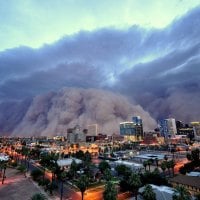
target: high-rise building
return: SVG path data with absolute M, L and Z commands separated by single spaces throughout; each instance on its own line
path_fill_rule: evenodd
M 191 141 L 194 137 L 194 131 L 192 126 L 188 124 L 186 124 L 180 121 L 176 121 L 177 135 L 182 135 L 187 136 Z
M 88 129 L 86 130 L 88 130 L 87 135 L 92 136 L 97 136 L 98 132 L 98 125 L 96 124 L 90 124 L 92 125 L 88 125 Z
M 174 137 L 177 133 L 176 122 L 174 118 L 169 118 L 167 119 L 163 119 L 158 121 L 158 125 L 160 130 L 161 135 L 166 138 Z
M 77 124 L 74 128 L 68 129 L 67 133 L 69 134 L 67 136 L 69 143 L 73 144 L 81 142 L 85 142 L 86 140 L 86 134 L 82 131 L 81 130 L 80 126 L 78 125 Z
M 200 141 L 200 122 L 192 122 L 190 123 L 192 127 L 193 127 L 195 140 L 196 140 Z
M 125 136 L 125 140 L 126 139 L 134 141 L 137 141 L 142 139 L 143 137 L 143 128 L 142 119 L 138 116 L 132 118 L 132 122 L 121 122 L 120 125 L 120 135 Z
M 138 125 L 142 125 L 142 120 L 140 116 L 134 116 L 136 117 L 132 117 L 132 122 L 133 122 Z

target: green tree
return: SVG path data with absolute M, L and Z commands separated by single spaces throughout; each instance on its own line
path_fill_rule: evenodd
M 104 172 L 104 178 L 106 181 L 110 181 L 112 178 L 111 170 L 107 168 Z
M 91 169 L 93 164 L 92 163 L 92 159 L 91 155 L 87 150 L 85 154 L 84 153 L 83 161 L 83 165 L 85 174 L 87 174 L 89 176 L 91 173 Z
M 37 146 L 36 147 L 30 150 L 30 155 L 33 159 L 37 159 L 38 161 L 40 154 L 40 148 L 41 147 Z
M 83 160 L 85 155 L 83 151 L 81 150 L 79 150 L 79 151 L 75 153 L 75 157 L 79 159 Z
M 190 194 L 188 190 L 183 186 L 177 186 L 174 191 L 172 199 L 175 200 L 191 200 L 192 199 Z
M 57 162 L 59 155 L 54 153 L 45 153 L 41 154 L 40 164 L 43 166 L 44 171 L 43 176 L 43 181 L 45 177 L 45 172 L 47 167 L 50 171 L 51 169 L 52 175 L 52 179 L 54 179 L 54 177 L 55 173 L 54 173 L 57 169 L 58 168 L 57 163 Z
M 27 165 L 28 164 L 28 166 L 27 166 L 29 169 L 29 160 L 30 152 L 29 148 L 25 147 L 27 146 L 22 146 L 21 154 L 25 157 L 24 162 L 25 160 L 25 165 Z M 27 162 L 28 160 L 28 163 Z
M 63 151 L 60 156 L 62 160 L 63 158 L 64 160 L 65 153 Z
M 45 153 L 42 155 L 41 156 L 40 164 L 43 166 L 44 172 L 43 179 L 44 181 L 45 173 L 46 168 L 47 168 L 51 171 L 52 175 L 52 185 L 54 180 L 55 180 L 56 174 L 58 177 L 61 172 L 61 170 L 57 163 L 58 157 L 59 159 L 59 154 L 52 153 L 48 154 L 49 153 L 45 154 Z
M 130 170 L 126 165 L 122 164 L 121 165 L 117 165 L 115 168 L 116 172 L 117 172 L 118 176 L 126 176 L 127 171 Z
M 103 162 L 99 163 L 99 171 L 100 169 L 101 173 L 105 173 L 103 172 L 107 169 L 111 169 L 111 168 L 108 162 L 106 161 L 101 161 Z
M 34 178 L 32 179 L 36 181 L 37 180 L 42 176 L 43 176 L 43 172 L 39 169 L 35 169 L 31 171 L 31 177 Z
M 76 175 L 76 173 L 78 169 L 78 165 L 74 159 L 73 159 L 71 164 L 70 166 L 70 170 L 69 171 L 71 175 L 72 173 L 73 179 Z
M 35 193 L 31 198 L 31 200 L 47 200 L 47 197 L 42 193 Z
M 200 200 L 200 193 L 199 193 L 195 195 L 195 200 Z
M 87 151 L 86 151 L 83 158 L 83 161 L 87 163 L 91 163 L 92 159 L 92 158 L 91 154 Z
M 199 149 L 195 149 L 191 151 L 191 155 L 190 153 L 187 153 L 187 159 L 193 162 L 195 166 L 198 166 L 200 163 L 200 150 Z
M 81 192 L 82 200 L 84 199 L 84 192 L 86 191 L 89 184 L 89 181 L 87 176 L 83 175 L 81 176 L 79 176 L 81 177 L 77 180 L 76 185 L 80 191 Z
M 151 185 L 146 185 L 143 192 L 142 193 L 143 199 L 146 200 L 156 200 L 156 194 L 155 194 Z
M 135 173 L 132 173 L 130 177 L 129 178 L 128 183 L 130 187 L 130 189 L 133 193 L 133 196 L 134 194 L 136 200 L 137 200 L 138 191 L 139 189 L 142 185 L 142 183 L 139 175 Z
M 117 190 L 115 186 L 112 182 L 108 181 L 105 186 L 105 189 L 103 195 L 104 200 L 116 200 L 117 198 Z
M 20 172 L 24 174 L 24 175 L 26 179 L 26 174 L 27 170 L 26 166 L 22 164 L 23 165 L 18 166 L 17 168 Z

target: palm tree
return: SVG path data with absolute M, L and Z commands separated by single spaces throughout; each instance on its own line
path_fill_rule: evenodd
M 138 191 L 141 186 L 142 185 L 141 180 L 139 175 L 135 173 L 132 173 L 128 181 L 128 183 L 130 187 L 130 188 L 134 195 L 136 200 L 137 200 L 137 197 Z
M 191 200 L 192 199 L 190 194 L 188 190 L 183 186 L 177 186 L 174 191 L 174 193 L 172 199 L 175 200 Z
M 35 193 L 31 198 L 31 200 L 47 200 L 47 197 L 42 193 Z
M 143 192 L 142 193 L 143 199 L 146 200 L 156 200 L 156 194 L 155 194 L 151 185 L 146 185 Z
M 67 176 L 67 173 L 66 172 L 62 172 L 60 176 L 61 184 L 61 188 L 60 192 L 61 192 L 60 196 L 60 200 L 62 200 L 63 196 L 63 184 Z
M 26 178 L 26 173 L 27 169 L 25 165 L 21 164 L 23 165 L 21 165 L 17 168 L 20 172 L 24 174 L 25 178 Z
M 108 181 L 105 186 L 105 190 L 103 194 L 103 196 L 104 200 L 116 200 L 117 198 L 117 190 L 114 184 L 110 181 Z
M 170 161 L 166 161 L 166 168 L 168 169 L 168 173 L 170 177 L 170 171 L 171 165 Z
M 174 177 L 174 168 L 176 164 L 174 160 L 171 160 L 169 161 L 170 165 L 171 169 L 172 167 L 172 173 Z
M 21 152 L 24 157 L 25 155 L 25 161 L 24 159 L 25 162 L 25 166 L 27 163 L 27 157 L 29 156 L 29 152 L 30 152 L 28 148 L 24 146 L 22 146 L 22 151 Z
M 160 166 L 162 170 L 164 175 L 165 175 L 166 165 L 166 161 L 164 161 L 160 164 L 162 165 Z
M 84 196 L 84 192 L 85 192 L 89 184 L 89 181 L 87 176 L 83 175 L 77 180 L 76 185 L 81 192 L 82 200 L 83 200 Z
M 146 168 L 148 164 L 146 160 L 145 162 L 144 160 L 143 165 L 145 169 L 146 172 Z
M 150 166 L 153 162 L 152 163 L 152 159 L 148 159 L 147 162 L 148 167 L 149 165 L 149 172 L 150 170 Z

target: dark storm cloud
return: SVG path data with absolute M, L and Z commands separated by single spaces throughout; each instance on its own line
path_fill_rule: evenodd
M 92 87 L 96 88 L 100 86 L 104 77 L 100 70 L 93 66 L 87 63 L 64 63 L 59 65 L 54 68 L 44 71 L 38 71 L 25 78 L 12 79 L 7 81 L 0 86 L 0 92 L 1 90 L 0 96 L 1 98 L 18 99 L 22 99 L 28 96 L 34 96 L 38 94 L 43 93 L 50 90 L 57 90 L 65 86 L 72 87 L 76 86 L 77 87 L 88 88 Z
M 137 65 L 133 69 L 129 70 L 124 73 L 120 75 L 118 85 L 120 89 L 124 94 L 128 94 L 151 113 L 157 118 L 169 116 L 175 116 L 182 119 L 194 120 L 199 118 L 199 113 L 196 111 L 200 108 L 199 104 L 200 96 L 200 60 L 199 56 L 200 50 L 200 44 L 193 47 L 183 51 L 175 51 L 169 55 L 158 59 L 149 63 Z M 190 102 L 188 97 L 192 99 Z
M 162 41 L 158 34 L 157 37 L 157 41 L 161 40 L 162 45 L 159 48 L 162 53 L 162 46 L 165 50 L 167 45 L 172 50 L 167 54 L 158 57 L 150 62 L 136 64 L 130 69 L 119 75 L 117 85 L 124 94 L 128 94 L 145 108 L 156 118 L 173 116 L 179 119 L 187 121 L 195 120 L 199 120 L 200 118 L 199 110 L 200 106 L 199 102 L 200 98 L 200 27 L 197 25 L 200 24 L 200 13 L 198 8 L 191 13 L 181 19 L 176 21 L 166 29 L 162 30 Z M 155 48 L 158 44 L 155 40 Z M 150 36 L 152 42 L 152 35 L 151 37 Z
M 50 45 L 45 45 L 38 49 L 33 49 L 26 47 L 20 47 L 2 52 L 0 52 L 0 101 L 9 100 L 21 99 L 50 91 L 54 91 L 64 87 L 95 88 L 107 89 L 119 92 L 127 96 L 134 101 L 141 105 L 156 118 L 172 116 L 185 120 L 199 120 L 200 116 L 197 110 L 200 108 L 199 103 L 200 97 L 199 93 L 200 85 L 200 8 L 197 8 L 184 16 L 176 20 L 170 25 L 163 29 L 145 29 L 135 26 L 125 30 L 121 30 L 110 28 L 101 29 L 91 32 L 81 32 L 71 36 L 67 36 Z

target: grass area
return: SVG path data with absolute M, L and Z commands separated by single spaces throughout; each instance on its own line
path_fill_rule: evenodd
M 105 182 L 101 181 L 102 182 L 96 182 L 92 183 L 87 187 L 89 188 L 101 186 L 105 184 Z
M 112 177 L 111 182 L 116 183 L 114 184 L 118 184 L 120 182 L 119 178 L 115 177 Z
M 105 180 L 101 180 L 99 183 L 99 181 L 92 183 L 89 184 L 88 188 L 91 188 L 105 185 L 106 181 Z M 115 183 L 113 184 L 117 184 L 121 181 L 116 177 L 112 177 L 111 182 Z M 71 180 L 73 181 L 70 181 L 72 185 L 76 187 L 75 184 L 76 186 L 76 180 Z

